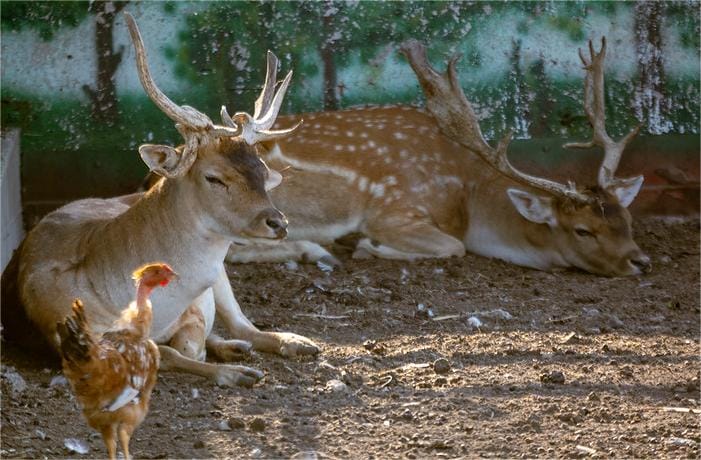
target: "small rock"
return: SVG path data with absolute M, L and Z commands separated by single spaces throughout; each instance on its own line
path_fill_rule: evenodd
M 587 396 L 587 400 L 593 402 L 597 402 L 601 400 L 597 393 L 594 392 L 590 392 Z
M 453 447 L 452 446 L 448 441 L 444 440 L 436 440 L 432 442 L 429 444 L 428 449 L 445 450 L 450 449 Z
M 448 373 L 451 369 L 451 365 L 449 361 L 447 359 L 443 358 L 438 358 L 438 359 L 434 361 L 433 366 L 434 372 L 438 374 L 444 374 Z
M 662 255 L 664 256 L 659 257 L 659 262 L 662 264 L 669 264 L 671 261 L 672 260 L 670 256 L 666 255 Z
M 565 337 L 562 342 L 564 344 L 569 345 L 576 344 L 581 342 L 581 338 L 578 336 L 573 332 L 572 332 L 566 336 Z
M 414 315 L 415 318 L 422 319 L 429 319 L 434 318 L 435 314 L 431 306 L 427 307 L 424 303 L 420 303 L 417 305 L 417 309 Z
M 5 366 L 2 375 L 2 379 L 8 383 L 10 395 L 11 397 L 16 398 L 18 397 L 26 390 L 27 386 L 26 382 L 22 376 L 11 366 Z
M 65 438 L 64 441 L 64 446 L 70 451 L 82 455 L 89 453 L 89 448 L 85 442 L 75 438 Z
M 196 440 L 193 444 L 193 448 L 197 449 L 201 449 L 205 447 L 205 445 L 203 441 L 201 440 Z
M 361 387 L 364 383 L 364 379 L 362 375 L 350 372 L 345 371 L 341 371 L 341 380 L 349 386 L 354 387 Z
M 199 390 L 196 388 L 192 388 L 191 391 L 191 395 L 193 399 L 198 399 L 199 397 Z
M 405 285 L 409 277 L 409 271 L 405 268 L 401 268 L 400 275 L 400 283 Z
M 697 444 L 697 442 L 691 439 L 685 438 L 673 437 L 671 437 L 667 439 L 666 444 L 676 446 L 682 446 L 695 447 Z
M 49 387 L 57 387 L 68 386 L 68 382 L 64 375 L 60 374 L 55 376 L 50 380 Z
M 329 380 L 326 384 L 326 389 L 332 392 L 339 393 L 343 392 L 348 391 L 348 387 L 345 383 L 340 380 L 336 379 L 331 379 L 333 380 Z
M 616 315 L 612 314 L 608 314 L 608 325 L 613 329 L 619 329 L 624 327 L 624 325 L 623 321 L 619 319 Z
M 443 386 L 447 385 L 448 381 L 445 377 L 439 377 L 434 380 L 434 385 L 439 386 Z
M 499 308 L 491 310 L 478 312 L 476 314 L 484 318 L 495 319 L 506 320 L 510 320 L 514 317 L 507 311 L 503 309 Z
M 291 460 L 319 460 L 326 457 L 325 455 L 312 450 L 308 451 L 301 451 L 295 454 L 290 457 Z
M 547 384 L 565 384 L 565 374 L 561 371 L 552 371 L 549 373 L 540 375 L 540 382 Z
M 468 318 L 467 322 L 469 326 L 475 328 L 479 328 L 483 326 L 483 324 L 481 320 L 475 316 L 472 316 Z
M 383 344 L 379 343 L 374 340 L 366 340 L 363 344 L 364 348 L 367 350 L 377 354 L 384 354 L 386 350 Z
M 221 420 L 217 425 L 217 429 L 220 431 L 231 431 L 231 428 L 227 420 Z
M 227 420 L 228 426 L 232 429 L 240 429 L 245 427 L 245 422 L 242 418 L 236 417 L 231 417 Z
M 248 456 L 251 458 L 260 458 L 262 454 L 262 450 L 259 448 L 255 448 L 250 451 Z
M 405 409 L 400 416 L 402 419 L 407 420 L 409 421 L 414 419 L 414 415 L 411 410 L 407 409 Z
M 286 269 L 293 271 L 297 270 L 299 266 L 297 262 L 293 260 L 291 260 L 286 262 L 285 261 L 285 265 Z
M 575 448 L 576 452 L 583 455 L 595 455 L 597 451 L 594 449 L 586 446 L 578 445 Z
M 319 269 L 324 272 L 328 273 L 333 272 L 334 268 L 332 264 L 325 260 L 319 259 L 316 264 Z
M 266 421 L 261 418 L 256 417 L 249 424 L 249 429 L 254 432 L 262 432 L 265 430 L 266 426 Z
M 35 433 L 39 439 L 44 440 L 45 440 L 47 436 L 46 435 L 44 432 L 36 428 Z

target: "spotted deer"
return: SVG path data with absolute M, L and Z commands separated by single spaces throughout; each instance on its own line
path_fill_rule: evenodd
M 622 179 L 613 177 L 625 145 L 637 134 L 637 127 L 617 143 L 606 133 L 604 106 L 604 63 L 606 44 L 596 54 L 590 42 L 590 58 L 580 55 L 585 68 L 584 108 L 595 133 L 591 142 L 565 145 L 570 148 L 601 146 L 605 153 L 595 186 L 579 187 L 525 174 L 511 166 L 506 155 L 510 136 L 505 136 L 495 148 L 488 144 L 481 133 L 479 122 L 458 81 L 453 57 L 445 74 L 439 74 L 428 63 L 423 45 L 411 40 L 402 47 L 426 95 L 428 113 L 407 107 L 357 109 L 304 115 L 306 123 L 293 137 L 265 144 L 264 160 L 285 175 L 281 186 L 272 191 L 273 202 L 287 214 L 290 223 L 288 240 L 277 246 L 252 245 L 229 253 L 230 262 L 334 259 L 322 246 L 350 232 L 362 232 L 353 257 L 371 256 L 409 260 L 425 257 L 462 256 L 466 251 L 541 270 L 571 267 L 606 276 L 635 275 L 650 270 L 650 261 L 633 240 L 628 208 L 643 183 L 643 176 Z
M 160 110 L 172 120 L 185 142 L 179 147 L 146 144 L 139 147 L 141 157 L 150 170 L 165 178 L 146 193 L 106 199 L 84 199 L 69 204 L 45 216 L 28 235 L 18 253 L 18 292 L 26 313 L 53 347 L 58 347 L 57 323 L 69 313 L 74 299 L 80 298 L 86 306 L 87 319 L 96 334 L 106 331 L 129 303 L 133 289 L 132 270 L 148 262 L 165 261 L 181 275 L 169 287 L 152 295 L 153 317 L 151 337 L 159 346 L 163 369 L 185 371 L 210 378 L 220 385 L 251 385 L 263 375 L 250 367 L 203 362 L 207 351 L 228 362 L 242 350 L 254 349 L 289 356 L 318 353 L 318 347 L 309 339 L 292 333 L 259 331 L 245 316 L 235 298 L 224 267 L 224 259 L 232 242 L 244 243 L 281 240 L 286 234 L 287 220 L 270 200 L 268 192 L 280 183 L 281 175 L 267 167 L 256 152 L 256 144 L 284 137 L 295 129 L 271 130 L 293 73 L 289 73 L 275 92 L 277 58 L 269 52 L 266 82 L 256 103 L 254 116 L 241 112 L 232 117 L 222 108 L 222 124 L 216 124 L 205 114 L 191 107 L 176 105 L 158 88 L 149 71 L 145 49 L 135 20 L 127 12 L 125 16 L 134 47 L 139 78 L 147 94 Z M 221 320 L 234 339 L 227 340 L 212 333 L 215 316 Z

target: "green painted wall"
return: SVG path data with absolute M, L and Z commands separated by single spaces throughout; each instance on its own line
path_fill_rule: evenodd
M 437 65 L 456 52 L 463 54 L 458 69 L 466 93 L 475 103 L 486 136 L 495 137 L 507 129 L 514 129 L 518 139 L 586 138 L 589 134 L 581 103 L 582 73 L 576 49 L 605 34 L 609 43 L 606 96 L 609 132 L 618 136 L 640 122 L 646 135 L 689 135 L 685 151 L 698 151 L 699 115 L 699 2 L 328 2 L 8 2 L 2 4 L 2 125 L 22 127 L 24 201 L 43 207 L 84 195 L 112 195 L 133 189 L 145 171 L 135 150 L 143 142 L 179 143 L 180 139 L 169 121 L 152 106 L 138 83 L 131 47 L 121 13 L 129 10 L 139 21 L 157 82 L 175 101 L 195 106 L 215 118 L 222 103 L 232 111 L 251 110 L 264 72 L 264 50 L 273 49 L 281 59 L 283 72 L 292 67 L 296 73 L 283 110 L 290 113 L 349 107 L 361 104 L 422 103 L 421 94 L 409 66 L 396 52 L 398 43 L 413 36 L 428 44 L 431 58 Z M 558 162 L 559 150 L 547 161 Z

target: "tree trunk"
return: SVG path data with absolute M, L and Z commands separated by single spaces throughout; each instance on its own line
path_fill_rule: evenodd
M 510 81 L 508 87 L 509 115 L 513 117 L 512 121 L 506 120 L 506 124 L 505 129 L 513 129 L 516 138 L 523 137 L 528 135 L 528 121 L 529 117 L 528 108 L 528 100 L 524 77 L 521 67 L 521 40 L 512 40 L 512 52 L 510 58 L 510 63 L 511 67 L 508 77 Z
M 337 95 L 337 71 L 334 58 L 335 52 L 335 46 L 333 14 L 328 14 L 324 13 L 322 16 L 322 34 L 323 40 L 320 51 L 323 67 L 323 80 L 324 84 L 323 93 L 323 104 L 324 110 L 337 110 L 339 107 L 339 101 Z M 325 10 L 330 11 L 331 1 L 325 2 Z
M 90 99 L 92 104 L 92 116 L 97 121 L 109 124 L 114 123 L 118 118 L 118 111 L 116 91 L 114 76 L 122 58 L 124 46 L 115 52 L 113 48 L 113 29 L 115 17 L 124 7 L 129 2 L 123 1 L 110 1 L 106 2 L 96 2 L 94 8 L 96 25 L 95 34 L 95 45 L 97 60 L 97 79 L 95 88 L 84 84 L 83 89 Z
M 647 131 L 653 134 L 667 133 L 673 126 L 667 116 L 669 109 L 669 103 L 664 93 L 665 80 L 662 44 L 661 24 L 663 16 L 664 4 L 660 2 L 638 1 L 635 6 L 635 35 L 639 77 L 635 93 L 634 105 L 637 119 L 646 125 Z

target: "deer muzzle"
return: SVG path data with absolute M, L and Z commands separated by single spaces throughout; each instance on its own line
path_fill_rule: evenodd
M 252 237 L 270 239 L 284 239 L 287 235 L 287 230 L 288 222 L 284 215 L 278 210 L 274 208 L 268 208 L 259 213 L 253 220 L 253 221 L 247 232 L 247 235 Z

